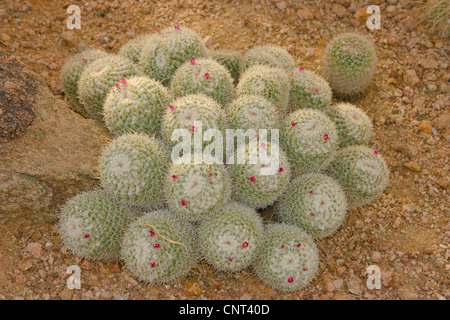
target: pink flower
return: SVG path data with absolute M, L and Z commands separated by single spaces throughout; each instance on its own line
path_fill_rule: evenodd
M 159 28 L 157 28 L 157 33 L 160 34 L 161 34 L 161 32 Z
M 228 257 L 228 259 L 230 262 L 234 260 L 230 257 Z
M 119 91 L 120 89 L 120 85 L 117 83 L 115 83 L 115 87 L 116 86 Z
M 375 149 L 374 153 L 377 157 L 378 154 L 378 151 L 376 150 Z
M 87 63 L 87 59 L 83 58 L 82 59 L 83 63 L 86 64 Z
M 158 248 L 156 249 L 160 248 L 160 243 L 159 245 L 158 243 L 154 245 L 154 248 Z
M 281 246 L 282 250 L 285 246 L 283 243 Z
M 301 245 L 301 243 L 298 243 L 296 246 L 298 249 Z
M 210 182 L 208 183 L 212 185 L 214 183 L 212 181 L 208 181 Z
M 309 194 L 312 195 L 313 193 L 312 189 L 310 192 L 309 190 Z
M 176 175 L 172 175 L 172 177 L 174 180 L 178 179 L 178 176 Z
M 192 126 L 192 130 L 193 132 L 197 132 L 198 128 L 194 126 Z
M 263 141 L 261 144 L 261 148 L 265 148 L 266 145 Z
M 169 107 L 173 112 L 175 109 L 176 108 L 172 105 L 170 105 Z
M 301 66 L 299 68 L 300 73 L 301 71 L 302 73 L 305 69 Z
M 329 138 L 329 136 L 327 133 L 323 135 L 323 139 L 326 140 L 330 139 Z
M 211 77 L 209 77 L 209 73 L 205 73 L 205 77 L 207 80 Z
M 294 281 L 293 277 L 289 277 L 291 278 L 288 278 L 288 282 L 291 283 Z
M 154 268 L 156 265 L 156 263 L 155 262 L 151 262 L 150 266 L 152 267 L 150 268 Z
M 302 268 L 303 271 L 307 271 L 307 268 L 305 267 Z
M 209 172 L 208 177 L 212 177 L 212 173 L 210 173 Z
M 155 236 L 155 233 L 152 229 L 150 232 L 150 236 L 153 237 Z
M 319 92 L 319 89 L 317 88 L 315 88 L 314 92 L 317 93 Z
M 195 65 L 195 59 L 193 56 L 190 60 L 190 63 L 193 65 Z
M 84 236 L 84 238 L 89 238 L 90 236 L 90 234 L 89 233 L 85 233 Z
M 249 244 L 247 243 L 249 242 L 244 242 L 242 245 L 242 247 L 247 248 Z
M 280 167 L 278 170 L 278 172 L 283 172 L 284 168 L 283 170 L 283 167 Z
M 296 126 L 296 123 L 291 123 L 292 127 Z
M 126 81 L 125 78 L 122 78 L 121 81 L 123 85 L 126 85 Z
M 187 201 L 183 199 L 182 201 L 181 199 L 181 202 L 182 206 L 186 206 L 187 205 Z
M 315 214 L 314 213 L 310 213 L 310 216 L 314 216 Z
M 250 181 L 254 182 L 256 180 L 255 176 L 253 176 L 249 178 L 250 180 Z
M 179 24 L 174 26 L 175 30 L 180 30 L 180 25 Z

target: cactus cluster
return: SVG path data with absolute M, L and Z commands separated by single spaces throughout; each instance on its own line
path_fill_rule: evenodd
M 351 33 L 347 33 L 338 36 L 331 41 L 326 50 L 324 61 L 325 75 L 335 93 L 341 96 L 346 97 L 358 96 L 368 90 L 373 81 L 377 59 L 375 51 L 371 43 L 362 35 Z
M 219 63 L 214 60 L 204 58 L 196 60 L 192 57 L 191 60 L 178 68 L 171 81 L 171 91 L 174 97 L 182 97 L 189 94 L 203 94 L 212 98 L 223 105 L 228 103 L 232 98 L 234 93 L 233 80 L 227 69 Z
M 64 243 L 75 255 L 92 260 L 121 259 L 131 275 L 144 282 L 153 284 L 169 282 L 188 273 L 201 257 L 219 271 L 237 272 L 251 266 L 263 282 L 279 291 L 292 292 L 307 286 L 317 274 L 319 257 L 314 240 L 330 236 L 343 224 L 347 210 L 366 204 L 380 196 L 388 183 L 389 171 L 381 155 L 368 147 L 373 131 L 371 120 L 362 109 L 347 103 L 331 104 L 332 89 L 339 94 L 353 95 L 367 89 L 374 72 L 376 58 L 372 47 L 363 37 L 349 34 L 338 37 L 328 47 L 325 66 L 330 84 L 314 72 L 295 66 L 294 59 L 284 48 L 273 46 L 259 46 L 249 50 L 243 56 L 237 51 L 207 50 L 198 34 L 185 26 L 177 25 L 129 40 L 116 55 L 90 49 L 70 59 L 61 71 L 61 80 L 68 99 L 74 104 L 79 100 L 90 117 L 101 120 L 115 137 L 100 154 L 98 170 L 102 188 L 83 193 L 71 199 L 62 207 L 59 222 L 60 235 Z M 270 206 L 278 213 L 263 221 L 260 213 Z
M 238 203 L 231 203 L 220 207 L 214 215 L 208 217 L 201 222 L 198 231 L 199 246 L 203 257 L 218 270 L 232 272 L 239 271 L 249 266 L 253 261 L 262 242 L 264 228 L 261 217 L 253 209 Z

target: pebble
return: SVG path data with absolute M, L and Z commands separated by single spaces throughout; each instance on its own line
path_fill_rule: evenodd
M 412 86 L 413 86 L 419 83 L 420 81 L 415 70 L 411 69 L 405 71 L 403 77 L 404 82 Z
M 302 20 L 310 20 L 314 18 L 314 14 L 311 10 L 304 6 L 301 6 L 297 11 L 297 16 Z
M 26 251 L 32 254 L 33 257 L 38 258 L 42 255 L 41 254 L 42 244 L 38 243 L 30 243 L 26 246 L 25 251 Z
M 64 289 L 60 292 L 59 297 L 63 300 L 72 300 L 73 295 L 73 291 L 67 288 Z
M 199 283 L 194 281 L 188 280 L 187 282 L 186 280 L 185 289 L 186 293 L 192 296 L 193 295 L 197 296 L 201 294 L 202 292 Z
M 336 15 L 337 17 L 342 18 L 349 16 L 350 14 L 345 7 L 339 4 L 336 3 L 332 5 L 332 10 Z
M 423 121 L 422 120 L 418 126 L 418 130 L 421 132 L 429 134 L 432 132 L 432 126 L 430 121 L 426 120 Z

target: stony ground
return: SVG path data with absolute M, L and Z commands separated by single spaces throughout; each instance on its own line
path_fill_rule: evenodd
M 99 47 L 114 52 L 129 39 L 143 32 L 154 32 L 156 28 L 179 23 L 190 26 L 201 34 L 210 48 L 230 48 L 244 50 L 259 44 L 276 44 L 287 48 L 300 64 L 307 68 L 318 69 L 327 42 L 335 35 L 347 31 L 359 31 L 374 41 L 379 59 L 375 85 L 366 97 L 355 102 L 371 116 L 375 125 L 375 138 L 371 144 L 386 157 L 391 169 L 391 181 L 387 190 L 379 200 L 361 209 L 350 211 L 345 224 L 337 234 L 318 243 L 322 250 L 321 273 L 308 288 L 292 294 L 280 294 L 261 283 L 250 269 L 236 274 L 218 273 L 202 262 L 186 277 L 162 286 L 145 285 L 136 281 L 116 263 L 95 263 L 76 258 L 61 244 L 55 225 L 0 225 L 0 299 L 449 299 L 450 222 L 448 201 L 450 120 L 449 81 L 449 42 L 430 33 L 430 24 L 422 17 L 423 2 L 401 0 L 269 1 L 184 0 L 170 1 L 74 1 L 9 1 L 0 0 L 0 46 L 18 55 L 51 89 L 55 95 L 64 98 L 58 80 L 58 73 L 65 60 L 83 46 Z M 379 4 L 382 15 L 382 29 L 370 31 L 365 26 L 365 9 L 370 4 Z M 66 27 L 66 8 L 69 3 L 82 7 L 82 30 L 68 31 Z M 66 288 L 67 267 L 75 264 L 82 268 L 82 289 L 73 291 Z M 382 272 L 382 288 L 370 290 L 366 285 L 366 266 L 377 264 Z

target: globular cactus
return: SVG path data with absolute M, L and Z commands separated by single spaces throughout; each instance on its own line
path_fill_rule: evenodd
M 339 103 L 332 106 L 328 109 L 327 114 L 334 122 L 338 131 L 340 142 L 340 147 L 343 148 L 350 145 L 360 145 L 368 143 L 373 135 L 373 125 L 371 120 L 364 111 L 349 103 Z
M 140 60 L 140 56 L 144 45 L 153 39 L 153 40 L 157 38 L 157 34 L 144 34 L 130 40 L 123 45 L 120 49 L 118 53 L 118 54 L 127 58 L 131 60 L 133 63 L 138 64 Z
M 235 84 L 239 81 L 242 57 L 242 53 L 236 50 L 230 50 L 220 49 L 218 50 L 209 50 L 209 56 L 216 61 L 223 65 L 230 73 L 233 79 Z
M 277 145 L 267 142 L 260 142 L 258 146 L 253 148 L 248 144 L 241 146 L 237 151 L 237 160 L 241 157 L 246 160 L 244 164 L 235 163 L 229 167 L 235 199 L 253 208 L 264 208 L 272 204 L 285 190 L 288 185 L 290 177 L 290 166 L 286 155 Z M 268 159 L 264 159 L 262 152 L 266 154 Z M 251 158 L 254 158 L 256 163 L 252 163 Z
M 217 62 L 211 59 L 199 59 L 191 58 L 191 60 L 178 68 L 171 81 L 171 92 L 176 97 L 181 97 L 190 94 L 203 94 L 212 98 L 223 105 L 229 103 L 233 97 L 234 91 L 233 81 L 230 74 L 226 68 Z
M 82 52 L 75 55 L 70 58 L 64 65 L 61 70 L 60 75 L 60 80 L 66 96 L 71 104 L 73 105 L 75 111 L 79 113 L 84 116 L 88 115 L 87 114 L 84 107 L 81 103 L 78 98 L 78 82 L 82 73 L 88 65 L 97 60 L 108 56 L 108 54 L 102 50 L 92 49 L 87 49 Z
M 252 66 L 257 65 L 264 65 L 279 68 L 284 70 L 287 72 L 293 69 L 295 65 L 295 62 L 293 58 L 284 48 L 277 46 L 267 45 L 262 46 L 257 46 L 252 48 L 245 53 L 242 62 L 242 71 L 246 70 Z
M 177 25 L 173 28 L 166 28 L 159 32 L 156 39 L 153 38 L 145 43 L 142 50 L 139 65 L 140 70 L 144 73 L 157 81 L 161 81 L 164 85 L 168 85 L 176 71 L 181 65 L 193 58 L 199 58 L 207 56 L 207 50 L 203 43 L 201 38 L 195 31 L 184 26 Z
M 136 75 L 137 71 L 135 65 L 128 59 L 118 55 L 109 55 L 108 57 L 99 59 L 87 66 L 80 78 L 78 84 L 78 95 L 86 110 L 90 117 L 100 120 L 103 120 L 103 105 L 109 91 L 114 87 L 115 83 L 119 82 L 124 78 L 128 78 Z
M 258 253 L 258 259 L 254 268 L 255 272 L 262 281 L 274 289 L 283 292 L 293 292 L 303 288 L 309 284 L 317 274 L 318 270 L 319 258 L 318 248 L 314 242 L 313 238 L 299 227 L 285 224 L 274 224 L 267 227 L 265 233 L 265 240 Z
M 431 21 L 433 29 L 436 32 L 441 36 L 445 38 L 450 38 L 450 4 L 448 0 L 432 0 L 427 2 L 427 12 L 428 16 Z
M 332 99 L 332 91 L 327 81 L 312 71 L 304 69 L 302 66 L 291 71 L 291 82 L 289 98 L 289 110 L 292 111 L 303 108 L 311 108 L 320 110 L 324 110 L 330 106 Z
M 162 201 L 163 195 L 163 179 L 167 172 L 169 159 L 167 153 L 162 144 L 158 139 L 141 134 L 126 134 L 117 138 L 110 142 L 103 152 L 99 162 L 100 182 L 105 189 L 122 201 L 133 205 L 146 207 L 156 205 Z
M 346 194 L 350 208 L 360 207 L 374 200 L 380 196 L 386 187 L 389 179 L 389 170 L 387 165 L 383 158 L 377 151 L 364 146 L 349 146 L 339 152 L 337 156 L 330 165 L 329 170 L 330 175 L 336 179 L 342 186 Z
M 262 220 L 258 215 L 255 210 L 237 203 L 231 203 L 220 207 L 213 215 L 208 217 L 200 223 L 198 230 L 198 239 L 202 255 L 206 261 L 218 270 L 230 272 L 237 272 L 249 266 L 255 260 L 257 251 L 262 244 L 264 228 Z
M 347 208 L 347 203 L 344 191 L 336 180 L 323 174 L 311 173 L 297 177 L 290 185 L 285 193 L 279 201 L 277 206 L 278 212 L 284 222 L 301 227 L 315 238 L 321 238 L 326 237 L 334 233 L 342 224 L 345 219 Z
M 375 51 L 371 43 L 362 35 L 351 33 L 347 33 L 338 36 L 331 41 L 326 50 L 324 58 L 324 66 L 325 76 L 334 92 L 343 97 L 352 97 L 357 96 L 363 93 L 369 88 L 373 81 L 377 60 Z
M 196 132 L 200 133 L 200 128 L 196 125 L 196 121 L 201 124 L 203 133 L 209 129 L 219 129 L 225 137 L 225 130 L 227 127 L 225 114 L 219 103 L 218 103 L 211 98 L 204 95 L 198 95 L 192 94 L 177 99 L 167 108 L 162 120 L 161 135 L 168 146 L 173 147 L 178 143 L 178 140 L 172 141 L 172 135 L 175 129 L 187 129 L 191 134 L 191 139 Z M 209 142 L 204 142 L 203 147 L 209 144 Z
M 118 258 L 120 253 L 120 246 L 124 230 L 128 222 L 128 217 L 118 201 L 104 190 L 98 189 L 79 194 L 66 202 L 61 209 L 59 220 L 59 234 L 65 246 L 75 255 L 86 259 L 95 260 L 109 260 Z
M 237 91 L 238 95 L 245 95 L 250 94 L 261 95 L 273 103 L 277 107 L 279 112 L 282 114 L 286 111 L 289 97 L 290 84 L 287 72 L 282 69 L 259 65 L 251 67 L 244 72 L 241 77 L 237 87 Z
M 195 232 L 193 226 L 188 222 L 175 219 L 167 210 L 160 210 L 147 213 L 129 225 L 125 233 L 121 251 L 121 259 L 124 261 L 126 269 L 135 277 L 141 281 L 153 284 L 166 283 L 185 275 L 196 265 L 198 256 L 197 246 L 194 241 L 195 237 Z
M 312 109 L 299 109 L 288 116 L 285 120 L 280 130 L 281 148 L 287 153 L 294 175 L 311 171 L 318 171 L 326 168 L 333 158 L 339 145 L 338 133 L 335 125 L 330 118 L 321 111 Z
M 196 222 L 206 217 L 215 210 L 220 208 L 229 201 L 231 193 L 231 185 L 229 175 L 223 164 L 208 163 L 196 158 L 191 163 L 190 159 L 182 158 L 177 159 L 170 167 L 169 171 L 164 180 L 164 194 L 168 208 L 181 218 L 192 222 Z
M 226 114 L 230 128 L 235 129 L 241 129 L 245 130 L 250 129 L 254 129 L 257 133 L 259 129 L 268 129 L 278 128 L 280 120 L 280 116 L 278 111 L 272 103 L 262 96 L 256 95 L 242 95 L 229 104 L 226 109 Z
M 146 77 L 138 77 L 140 76 L 127 79 L 123 79 L 121 83 L 116 83 L 116 87 L 111 89 L 107 97 L 103 108 L 105 124 L 112 133 L 117 136 L 127 133 L 140 132 L 150 134 L 156 134 L 160 129 L 162 117 L 169 103 L 170 99 L 169 92 L 163 85 L 156 81 Z

